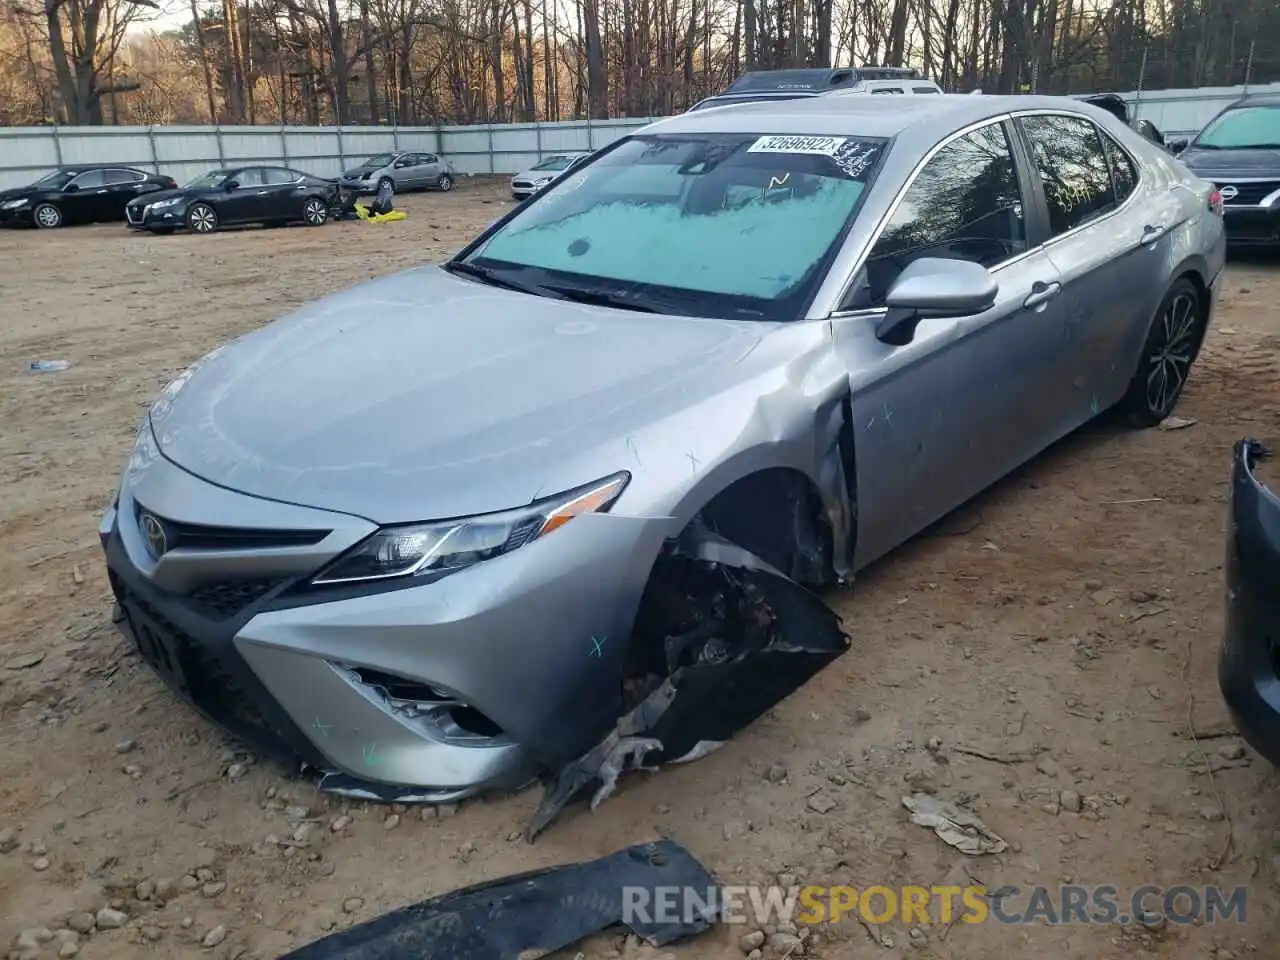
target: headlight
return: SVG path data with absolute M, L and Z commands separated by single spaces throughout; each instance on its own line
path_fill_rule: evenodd
M 153 209 L 162 209 L 172 207 L 181 203 L 186 198 L 176 197 L 157 201 L 148 205 Z
M 551 177 L 544 177 L 534 180 L 535 186 L 544 186 L 550 183 L 555 178 Z
M 19 199 L 6 201 L 0 204 L 0 208 L 5 209 L 16 209 L 28 205 L 30 201 L 28 198 L 21 198 Z
M 599 481 L 537 502 L 525 508 L 461 519 L 380 529 L 313 579 L 319 585 L 367 581 L 456 570 L 510 552 L 556 530 L 579 515 L 608 511 L 628 484 L 631 474 L 624 471 Z

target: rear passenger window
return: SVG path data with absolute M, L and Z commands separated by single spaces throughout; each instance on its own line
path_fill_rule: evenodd
M 933 87 L 913 87 L 913 93 L 917 95 L 926 94 L 935 94 L 939 93 L 939 90 Z
M 1113 139 L 1104 133 L 1103 137 L 1108 158 L 1110 162 L 1114 192 L 1117 205 L 1123 204 L 1136 187 L 1137 183 L 1137 171 L 1131 158 Z
M 1114 208 L 1116 204 L 1109 163 L 1097 128 L 1089 121 L 1082 118 L 1058 115 L 1036 115 L 1021 118 L 1020 122 L 1026 135 L 1041 178 L 1048 207 L 1051 231 L 1056 236 L 1086 224 Z
M 298 177 L 293 172 L 282 168 L 265 168 L 264 173 L 264 180 L 267 185 L 284 185 L 295 181 Z
M 854 308 L 883 305 L 885 295 L 898 274 L 916 258 L 929 257 L 967 260 L 992 267 L 1027 250 L 1027 240 L 1021 190 L 1013 157 L 1003 124 L 997 121 L 952 141 L 931 158 L 910 186 L 868 256 L 865 268 L 865 286 L 855 297 Z

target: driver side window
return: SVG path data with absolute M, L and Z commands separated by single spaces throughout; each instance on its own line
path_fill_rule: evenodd
M 998 121 L 956 139 L 936 153 L 912 183 L 868 255 L 863 271 L 863 281 L 851 306 L 855 309 L 883 306 L 888 289 L 907 264 L 922 257 L 968 260 L 991 267 L 1028 250 L 1025 214 L 1013 155 L 1003 124 Z

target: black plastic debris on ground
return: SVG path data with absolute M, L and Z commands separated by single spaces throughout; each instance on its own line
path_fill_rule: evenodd
M 703 540 L 692 554 L 660 557 L 637 621 L 637 633 L 648 638 L 639 647 L 649 659 L 632 673 L 648 674 L 650 691 L 593 750 L 556 772 L 525 834 L 530 841 L 592 784 L 599 785 L 590 803 L 592 810 L 610 794 L 622 772 L 695 759 L 715 749 L 801 686 L 848 649 L 850 642 L 840 629 L 838 618 L 819 598 L 736 545 Z M 718 562 L 707 559 L 712 546 L 721 554 Z
M 719 904 L 718 888 L 710 873 L 687 851 L 677 843 L 666 840 L 631 847 L 597 860 L 522 874 L 459 890 L 394 912 L 324 938 L 282 956 L 279 960 L 518 960 L 543 956 L 620 923 L 657 948 L 702 932 L 716 920 L 715 913 L 677 910 L 678 916 L 653 916 L 647 907 L 628 911 L 626 907 L 664 902 L 661 892 L 676 889 L 693 893 L 700 903 Z

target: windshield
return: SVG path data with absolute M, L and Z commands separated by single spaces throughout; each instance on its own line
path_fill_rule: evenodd
M 230 176 L 230 171 L 220 170 L 214 170 L 200 176 L 187 183 L 183 188 L 188 190 L 211 189 L 219 186 Z
M 1202 148 L 1221 149 L 1280 148 L 1280 106 L 1254 106 L 1229 109 L 1210 122 L 1196 139 L 1195 145 Z
M 693 315 L 784 320 L 800 318 L 859 208 L 868 181 L 879 165 L 887 141 L 873 138 L 744 134 L 662 134 L 632 137 L 588 166 L 557 180 L 467 257 L 473 265 L 519 271 L 524 282 L 545 286 L 566 283 L 578 292 L 631 298 L 653 311 Z
M 534 166 L 531 170 L 538 171 L 560 171 L 566 169 L 575 159 L 571 156 L 555 156 L 547 159 Z
M 59 187 L 64 185 L 72 179 L 78 171 L 70 170 L 55 170 L 36 181 L 36 185 L 44 187 Z
M 363 162 L 362 166 L 370 168 L 381 168 L 389 165 L 394 161 L 395 156 L 391 154 L 381 154 L 369 158 Z

